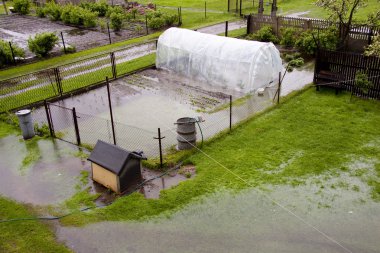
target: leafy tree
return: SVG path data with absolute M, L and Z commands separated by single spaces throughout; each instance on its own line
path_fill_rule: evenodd
M 323 8 L 328 11 L 329 15 L 329 19 L 335 22 L 339 22 L 339 46 L 344 47 L 348 37 L 350 31 L 353 27 L 353 24 L 357 23 L 354 16 L 357 11 L 362 7 L 366 6 L 369 0 L 317 0 L 316 5 Z M 374 22 L 378 22 L 378 18 L 380 17 L 380 13 L 377 9 L 377 12 L 369 16 L 369 18 L 367 21 L 367 25 Z
M 39 57 L 43 57 L 47 55 L 54 47 L 58 41 L 59 40 L 57 36 L 53 33 L 49 32 L 43 32 L 45 33 L 36 34 L 34 38 L 30 37 L 29 37 L 28 41 L 28 45 L 29 49 Z

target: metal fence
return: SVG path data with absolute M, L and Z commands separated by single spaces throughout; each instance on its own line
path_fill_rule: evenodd
M 275 16 L 259 14 L 252 14 L 248 16 L 247 27 L 248 33 L 253 33 L 259 30 L 264 26 L 271 26 L 276 36 L 281 37 L 282 29 L 287 28 L 293 28 L 301 30 L 323 30 L 327 29 L 332 26 L 335 26 L 339 30 L 339 24 L 327 20 L 304 18 L 300 18 L 280 16 Z M 358 25 L 351 29 L 349 33 L 347 44 L 348 48 L 353 51 L 363 51 L 363 48 L 371 43 L 375 35 L 380 34 L 380 27 L 369 27 L 364 25 L 360 26 Z
M 81 145 L 85 147 L 92 148 L 99 139 L 108 143 L 116 143 L 116 145 L 131 151 L 138 150 L 142 150 L 148 158 L 159 158 L 162 150 L 163 157 L 176 147 L 177 139 L 176 126 L 171 122 L 162 122 L 162 125 L 155 131 L 149 131 L 138 127 L 117 122 L 111 120 L 106 116 L 101 117 L 77 112 L 75 108 L 69 108 L 52 103 L 46 102 L 43 110 L 37 110 L 33 111 L 33 118 L 40 126 L 44 124 L 48 125 L 52 136 L 76 145 Z M 273 98 L 277 95 L 276 91 L 279 87 L 268 88 L 265 96 L 259 96 L 256 94 L 246 97 L 244 103 L 233 104 L 233 100 L 232 96 L 226 96 L 224 108 L 211 113 L 205 114 L 204 121 L 200 122 L 196 132 L 198 145 L 201 145 L 202 140 L 206 141 L 223 131 L 233 130 L 232 126 L 273 105 Z M 158 137 L 162 137 L 159 142 Z
M 156 49 L 156 40 L 135 46 L 128 47 L 110 53 L 102 54 L 93 57 L 67 64 L 58 67 L 32 73 L 1 81 L 0 82 L 0 113 L 21 108 L 27 105 L 40 104 L 46 99 L 61 98 L 75 91 L 78 91 L 89 86 L 105 83 L 105 77 L 108 76 L 111 80 L 137 70 L 142 67 L 131 64 L 128 61 L 154 53 Z
M 368 57 L 360 54 L 345 52 L 340 52 L 321 50 L 317 53 L 314 76 L 314 83 L 329 86 L 335 86 L 352 92 L 362 97 L 380 99 L 380 57 Z M 367 87 L 359 87 L 357 80 L 358 73 L 366 74 L 368 81 L 372 84 Z

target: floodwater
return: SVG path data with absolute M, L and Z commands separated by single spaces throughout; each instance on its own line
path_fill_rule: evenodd
M 43 140 L 37 141 L 35 145 L 28 144 L 19 136 L 12 135 L 0 139 L 0 166 L 1 170 L 0 185 L 0 194 L 16 200 L 16 201 L 38 205 L 52 204 L 56 204 L 72 196 L 75 192 L 75 186 L 80 182 L 79 178 L 81 170 L 89 170 L 89 164 L 86 160 L 73 156 L 79 150 L 74 146 L 61 141 Z M 23 162 L 27 159 L 30 152 L 35 153 L 37 157 L 36 161 L 27 166 L 23 166 Z
M 204 120 L 197 125 L 197 140 L 210 138 L 221 131 L 229 128 L 230 122 L 229 97 L 231 95 L 233 99 L 243 98 L 246 94 L 233 90 L 215 86 L 197 81 L 162 70 L 149 69 L 145 71 L 111 82 L 111 96 L 114 119 L 117 123 L 116 127 L 117 145 L 130 150 L 143 150 L 148 157 L 158 156 L 157 141 L 152 138 L 157 136 L 157 128 L 161 129 L 162 135 L 166 137 L 163 141 L 164 150 L 177 143 L 175 122 L 181 117 L 200 117 Z M 79 116 L 78 121 L 82 142 L 94 145 L 98 138 L 108 142 L 112 142 L 112 135 L 106 86 L 58 102 L 56 104 L 69 108 L 75 107 Z M 262 97 L 255 93 L 243 99 L 243 102 L 232 106 L 232 123 L 235 124 L 273 105 L 273 100 L 277 87 L 266 89 Z M 313 73 L 310 69 L 304 68 L 287 74 L 284 79 L 281 93 L 282 97 L 295 90 L 300 89 L 312 81 Z M 67 111 L 57 110 L 52 110 L 54 127 L 56 131 L 64 132 L 71 141 L 75 142 L 74 127 L 68 118 Z M 42 115 L 42 119 L 36 118 L 37 121 L 44 121 L 44 114 L 41 109 L 37 110 L 36 115 Z
M 318 177 L 308 181 L 303 185 L 295 187 L 287 186 L 268 186 L 266 190 L 249 189 L 237 194 L 224 190 L 207 196 L 191 204 L 170 216 L 156 217 L 144 222 L 103 222 L 89 225 L 80 228 L 70 227 L 58 227 L 56 232 L 59 240 L 64 242 L 70 248 L 78 253 L 91 252 L 214 252 L 293 252 L 340 253 L 351 252 L 372 253 L 377 252 L 380 247 L 380 221 L 379 217 L 380 203 L 373 202 L 369 196 L 368 187 L 359 180 L 351 177 L 347 179 L 361 188 L 358 192 L 349 188 L 331 187 L 337 184 L 337 179 L 327 179 L 325 174 L 323 185 L 316 183 Z

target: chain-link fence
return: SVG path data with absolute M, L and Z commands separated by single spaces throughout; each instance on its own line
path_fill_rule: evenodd
M 119 77 L 144 67 L 129 61 L 145 56 L 148 57 L 143 65 L 149 65 L 149 62 L 153 62 L 148 55 L 153 54 L 156 49 L 156 41 L 153 41 L 128 47 L 109 53 L 103 54 L 57 67 L 5 80 L 0 82 L 0 113 L 24 107 L 25 105 L 42 104 L 43 100 L 61 97 L 68 93 L 90 86 L 105 82 L 105 78 L 107 75 L 110 79 Z
M 93 148 L 99 139 L 108 143 L 113 143 L 129 151 L 143 151 L 148 158 L 156 158 L 160 156 L 160 149 L 164 156 L 176 148 L 179 140 L 181 140 L 177 131 L 177 126 L 170 122 L 161 122 L 157 131 L 151 131 L 134 126 L 111 121 L 107 115 L 97 116 L 76 112 L 75 108 L 67 108 L 63 106 L 46 102 L 45 108 L 34 111 L 34 120 L 39 123 L 49 125 L 51 131 L 55 137 L 71 143 L 89 148 Z M 273 105 L 273 97 L 276 96 L 277 87 L 267 88 L 264 94 L 260 95 L 256 94 L 252 94 L 245 97 L 233 100 L 231 96 L 225 96 L 223 106 L 214 109 L 214 110 L 204 114 L 202 119 L 200 118 L 196 119 L 196 138 L 198 145 L 224 131 L 231 131 L 233 125 L 237 124 Z M 157 137 L 162 137 L 160 142 Z

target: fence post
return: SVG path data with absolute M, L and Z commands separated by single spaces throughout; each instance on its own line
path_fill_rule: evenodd
M 179 9 L 180 7 L 180 24 L 181 26 L 183 22 L 182 17 L 182 8 L 180 5 Z
M 161 137 L 161 132 L 159 127 L 158 129 L 158 137 L 153 137 L 154 139 L 158 139 L 159 143 L 159 147 L 160 161 L 160 167 L 162 170 L 163 166 L 163 160 L 162 149 L 162 145 L 161 140 L 165 138 L 166 137 Z
M 229 127 L 231 132 L 232 128 L 232 95 L 229 96 L 230 104 L 230 114 L 229 117 L 230 115 L 229 120 Z
M 61 34 L 61 37 L 64 49 L 64 53 L 66 54 L 66 48 L 64 39 L 63 34 L 63 32 L 59 33 Z
M 16 61 L 13 48 L 12 45 L 12 44 L 9 40 L 9 45 L 11 52 L 14 65 L 16 62 Z
M 57 85 L 58 91 L 61 97 L 63 93 L 63 92 L 61 80 L 59 68 L 57 67 L 58 68 L 54 68 L 54 72 Z
M 112 44 L 110 32 L 109 24 L 107 21 L 107 27 L 109 40 L 109 44 Z
M 110 111 L 111 125 L 113 136 L 113 140 L 115 146 L 116 144 L 116 139 L 114 125 L 113 115 L 111 99 L 110 88 L 108 77 L 107 75 L 106 80 L 107 90 L 109 106 Z
M 230 0 L 228 0 L 228 6 L 227 11 L 230 12 Z
M 225 24 L 225 37 L 228 37 L 228 21 L 226 21 Z
M 72 108 L 73 120 L 75 128 L 75 132 L 77 141 L 77 145 L 80 146 L 81 144 L 81 142 L 79 130 L 77 119 L 76 111 L 75 107 Z
M 242 0 L 240 0 L 240 16 L 242 16 Z
M 251 30 L 252 15 L 251 13 L 249 16 L 248 14 L 247 23 L 247 34 L 249 34 Z
M 50 133 L 51 137 L 55 137 L 55 135 L 53 125 L 52 123 L 50 110 L 49 106 L 46 100 L 44 100 L 44 105 L 47 119 Z
M 148 25 L 148 20 L 147 16 L 145 16 L 145 19 L 146 31 L 147 36 L 149 34 Z
M 235 13 L 238 13 L 238 11 L 239 7 L 238 9 L 239 0 L 236 0 Z
M 111 52 L 110 55 L 111 63 L 113 78 L 115 79 L 117 76 L 116 62 L 114 52 Z
M 372 39 L 373 33 L 372 29 L 370 27 L 370 31 L 368 35 L 368 44 L 369 46 L 372 42 Z
M 277 95 L 278 93 L 277 100 L 277 104 L 281 103 L 280 102 L 280 98 L 281 84 L 281 72 L 279 72 L 279 79 L 278 88 Z

